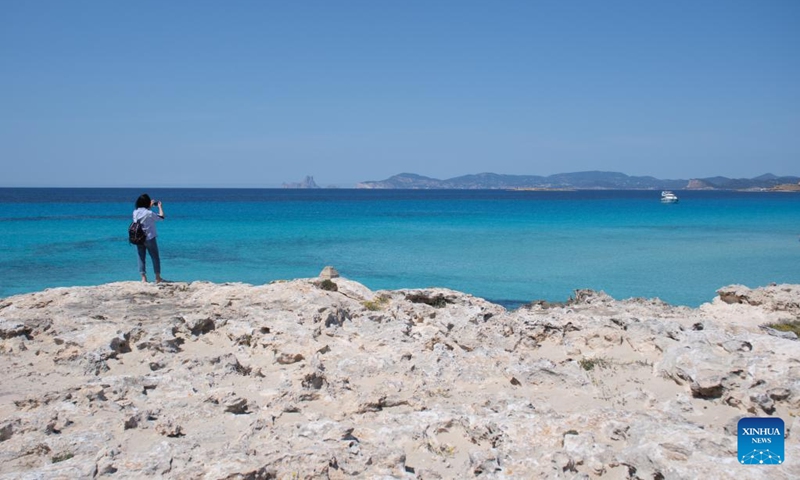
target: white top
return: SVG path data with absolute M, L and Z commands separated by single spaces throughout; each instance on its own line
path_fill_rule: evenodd
M 155 222 L 164 219 L 151 210 L 146 208 L 139 208 L 133 211 L 133 221 L 139 221 L 142 225 L 142 227 L 146 234 L 146 239 L 149 240 L 156 238 L 157 232 Z

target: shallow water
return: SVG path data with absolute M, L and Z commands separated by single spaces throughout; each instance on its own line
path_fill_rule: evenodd
M 771 283 L 800 283 L 800 194 L 679 191 L 680 204 L 661 205 L 658 191 L 587 191 L 569 192 L 223 189 L 151 189 L 149 195 L 163 201 L 167 220 L 158 225 L 163 274 L 167 280 L 263 283 L 278 279 L 316 276 L 325 265 L 333 265 L 344 275 L 373 289 L 442 286 L 467 292 L 511 306 L 538 299 L 562 302 L 577 288 L 602 289 L 616 298 L 658 297 L 671 303 L 695 306 L 714 298 L 716 288 L 734 283 L 756 286 Z M 135 248 L 127 244 L 126 232 L 134 202 L 140 191 L 128 189 L 0 189 L 0 222 L 5 234 L 0 237 L 0 297 L 57 286 L 87 285 L 138 278 Z

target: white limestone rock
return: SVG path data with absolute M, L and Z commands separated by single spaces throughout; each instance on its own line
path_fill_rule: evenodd
M 303 279 L 258 286 L 201 282 L 152 285 L 130 282 L 88 287 L 54 289 L 0 300 L 0 478 L 311 478 L 326 477 L 459 478 L 480 475 L 489 478 L 797 478 L 800 470 L 795 461 L 774 469 L 742 469 L 736 461 L 735 423 L 743 416 L 779 416 L 787 422 L 786 458 L 800 458 L 800 444 L 793 433 L 800 410 L 800 364 L 797 359 L 797 341 L 772 335 L 762 326 L 798 318 L 800 286 L 784 285 L 755 289 L 738 286 L 722 288 L 719 298 L 694 310 L 645 299 L 615 300 L 601 292 L 579 290 L 566 304 L 535 303 L 513 312 L 466 294 L 439 288 L 373 292 L 356 282 L 338 276 L 336 292 L 318 288 L 318 279 Z

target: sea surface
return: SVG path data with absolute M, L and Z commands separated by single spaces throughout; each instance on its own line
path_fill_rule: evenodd
M 342 275 L 376 289 L 445 287 L 463 291 L 512 307 L 536 300 L 564 301 L 577 289 L 603 290 L 616 298 L 657 297 L 670 303 L 695 306 L 713 299 L 718 288 L 731 284 L 760 286 L 772 283 L 800 283 L 800 194 L 784 193 L 677 191 L 679 204 L 661 204 L 657 191 L 439 191 L 326 189 L 314 190 L 264 189 L 150 189 L 150 196 L 162 201 L 167 219 L 157 225 L 163 277 L 172 281 L 244 282 L 258 285 L 275 280 L 317 276 L 325 265 L 334 265 Z M 108 282 L 138 280 L 136 248 L 127 243 L 127 230 L 136 197 L 144 191 L 129 189 L 28 189 L 0 188 L 0 297 L 61 286 L 94 285 Z M 148 257 L 149 278 L 153 277 Z

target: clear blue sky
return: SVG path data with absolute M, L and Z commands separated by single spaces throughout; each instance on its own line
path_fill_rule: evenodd
M 176 1 L 0 1 L 0 186 L 274 186 L 312 174 L 320 185 L 350 185 L 407 171 L 444 179 L 468 173 L 547 174 L 587 170 L 604 170 L 667 178 L 688 178 L 709 176 L 750 177 L 766 173 L 800 176 L 800 0 L 644 1 Z

